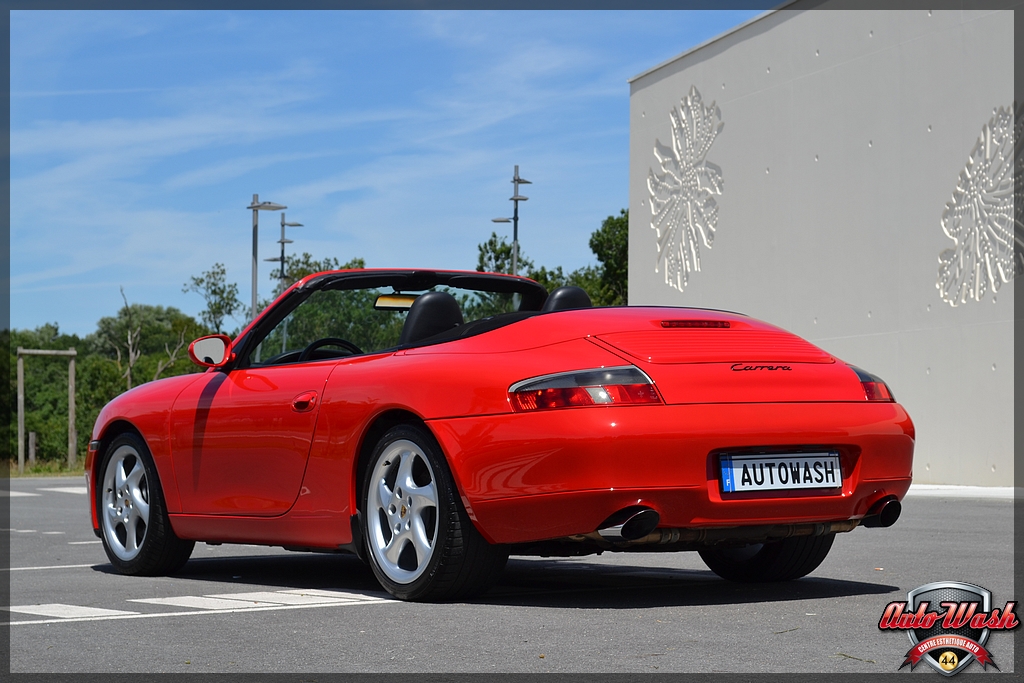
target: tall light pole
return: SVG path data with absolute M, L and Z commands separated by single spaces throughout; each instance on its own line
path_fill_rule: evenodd
M 252 292 L 250 321 L 254 319 L 257 313 L 258 297 L 258 284 L 257 280 L 258 260 L 258 212 L 261 210 L 269 210 L 273 211 L 286 209 L 286 206 L 277 204 L 267 201 L 261 203 L 258 198 L 258 194 L 254 194 L 252 204 L 247 208 L 253 210 L 253 234 L 252 257 Z
M 286 262 L 285 257 L 285 245 L 289 243 L 293 243 L 293 241 L 286 238 L 285 233 L 286 227 L 303 227 L 303 224 L 295 222 L 286 222 L 285 214 L 282 211 L 281 218 L 281 237 L 278 243 L 281 244 L 281 252 L 279 257 L 268 258 L 263 260 L 270 262 L 280 262 L 279 279 L 283 285 L 286 278 L 285 266 Z
M 519 194 L 519 184 L 533 184 L 529 181 L 519 177 L 518 165 L 514 165 L 514 175 L 512 181 L 514 185 L 514 191 L 513 195 L 510 199 L 514 204 L 514 212 L 512 218 L 494 218 L 491 222 L 502 223 L 513 222 L 512 274 L 517 276 L 518 264 L 518 205 L 519 201 L 525 201 L 529 198 Z
M 285 213 L 281 213 L 281 239 L 278 241 L 281 245 L 281 252 L 279 257 L 268 258 L 264 261 L 276 262 L 280 263 L 279 277 L 282 293 L 286 287 L 286 281 L 287 275 L 285 271 L 286 260 L 285 257 L 285 245 L 294 242 L 286 238 L 285 233 L 286 227 L 302 227 L 303 224 L 295 222 L 286 222 Z M 288 317 L 283 321 L 282 332 L 282 341 L 281 354 L 287 350 L 287 339 Z

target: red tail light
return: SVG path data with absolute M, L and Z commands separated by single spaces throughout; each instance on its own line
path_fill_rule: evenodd
M 865 393 L 865 397 L 867 401 L 891 402 L 895 402 L 895 399 L 887 384 L 880 378 L 857 367 L 850 365 L 849 367 L 856 373 L 861 383 Z
M 894 399 L 886 384 L 880 381 L 872 381 L 870 382 L 862 382 L 866 397 L 868 401 L 885 401 L 892 402 Z
M 510 405 L 517 412 L 524 412 L 571 407 L 615 405 L 658 404 L 662 401 L 651 379 L 634 365 L 554 374 L 525 380 L 512 385 L 509 390 Z

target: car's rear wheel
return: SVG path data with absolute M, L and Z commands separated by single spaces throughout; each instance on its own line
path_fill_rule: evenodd
M 701 558 L 714 573 L 727 580 L 741 582 L 769 582 L 793 580 L 807 575 L 821 564 L 829 552 L 835 537 L 833 533 L 819 536 L 807 536 L 793 537 L 771 542 L 741 546 L 712 546 L 699 551 Z
M 389 430 L 379 441 L 370 458 L 363 483 L 362 508 L 363 533 L 370 565 L 378 580 L 389 593 L 403 600 L 436 601 L 466 598 L 484 591 L 498 578 L 508 558 L 509 547 L 490 544 L 479 534 L 463 508 L 446 461 L 432 436 L 421 428 L 411 425 L 399 425 Z
M 159 575 L 175 572 L 189 559 L 195 542 L 178 539 L 171 528 L 155 466 L 145 442 L 135 434 L 125 433 L 115 438 L 106 450 L 101 463 L 97 492 L 96 507 L 104 550 L 113 566 L 121 573 L 132 575 Z

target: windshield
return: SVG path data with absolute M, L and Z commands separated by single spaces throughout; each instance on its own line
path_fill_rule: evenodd
M 403 344 L 402 336 L 409 313 L 409 308 L 393 309 L 396 289 L 391 286 L 354 289 L 321 289 L 314 291 L 290 313 L 270 328 L 248 357 L 248 366 L 263 366 L 374 353 Z M 509 314 L 509 323 L 521 316 L 514 313 L 519 305 L 519 294 L 487 292 L 440 285 L 415 292 L 403 291 L 404 298 L 411 302 L 429 292 L 445 292 L 454 298 L 458 313 L 448 313 L 460 316 L 459 324 L 463 324 Z

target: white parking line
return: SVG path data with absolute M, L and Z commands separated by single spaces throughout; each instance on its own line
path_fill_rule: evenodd
M 384 593 L 371 594 L 321 589 L 289 589 L 280 591 L 279 594 L 289 594 L 330 598 L 341 600 L 357 600 L 382 599 L 393 600 Z
M 261 607 L 291 605 L 312 605 L 348 604 L 370 600 L 379 600 L 379 597 L 362 594 L 338 591 L 297 589 L 281 591 L 262 591 L 241 593 L 215 594 L 203 596 L 181 596 L 157 598 L 132 599 L 127 601 L 149 604 L 196 608 L 205 610 L 250 609 Z
M 99 608 L 54 603 L 48 604 L 17 606 L 11 606 L 6 608 L 11 612 L 53 617 L 57 617 L 61 620 L 72 619 L 79 619 L 97 617 L 126 616 L 138 614 L 137 612 Z
M 188 611 L 143 613 L 106 610 L 106 614 L 76 616 L 61 616 L 55 619 L 12 621 L 1 626 L 29 625 L 112 620 L 240 613 L 302 609 L 335 606 L 346 606 L 393 603 L 399 602 L 391 598 L 379 597 L 375 595 L 322 590 L 299 590 L 272 592 L 225 594 L 214 596 L 185 596 L 170 598 L 136 599 L 128 602 L 181 606 L 187 602 L 196 608 Z M 39 605 L 13 608 L 10 610 L 32 613 L 28 609 L 54 608 L 54 614 L 70 614 L 63 608 L 74 608 L 66 605 Z M 269 604 L 265 602 L 247 603 L 243 600 L 230 598 L 248 597 L 254 595 L 266 596 L 279 602 L 286 601 L 290 604 Z M 308 596 L 318 601 L 291 605 L 295 597 Z M 213 609 L 209 607 L 215 599 L 226 607 Z M 97 610 L 100 608 L 86 608 L 81 610 Z
M 305 593 L 261 591 L 248 593 L 211 595 L 210 598 L 216 598 L 251 601 L 258 603 L 302 605 L 326 604 L 335 603 L 339 604 L 365 600 L 366 596 L 354 596 L 348 597 L 343 594 L 335 595 L 314 595 Z
M 259 607 L 272 606 L 276 603 L 236 600 L 196 596 L 182 596 L 178 597 L 134 599 L 128 600 L 131 602 L 180 607 L 186 607 L 205 610 L 216 610 L 249 609 Z
M 82 541 L 68 542 L 69 545 L 75 545 L 94 544 L 98 544 L 102 543 L 102 540 L 89 540 L 87 541 Z
M 87 488 L 84 486 L 75 486 L 73 487 L 55 487 L 37 488 L 36 491 L 56 492 L 61 493 L 78 494 L 83 495 L 87 494 Z
M 61 565 L 47 566 L 23 567 L 0 567 L 0 571 L 25 571 L 48 570 L 65 569 L 88 568 L 96 566 L 96 563 L 92 563 L 88 564 Z
M 0 497 L 37 497 L 42 494 L 28 492 L 18 491 L 14 491 L 0 490 Z
M 60 531 L 44 531 L 46 532 L 41 532 L 45 535 L 65 535 L 66 532 Z

